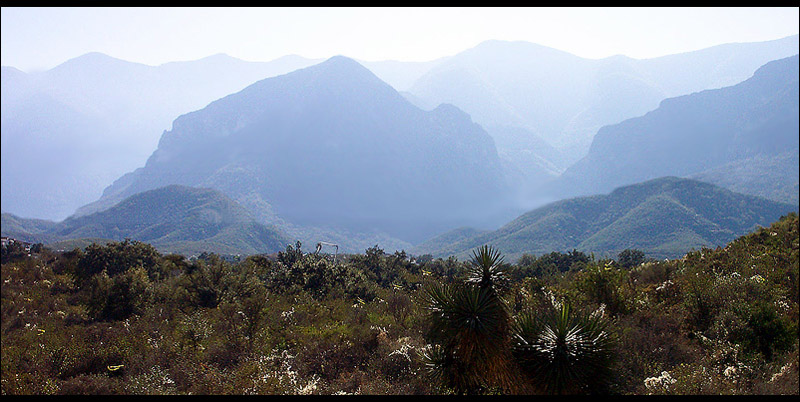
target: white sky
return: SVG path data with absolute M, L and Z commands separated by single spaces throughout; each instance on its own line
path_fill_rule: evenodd
M 385 60 L 424 61 L 455 54 L 490 39 L 530 41 L 588 58 L 599 58 L 620 54 L 636 58 L 647 58 L 700 49 L 724 43 L 772 40 L 798 33 L 798 8 L 323 8 L 34 8 L 2 7 L 0 64 L 13 66 L 25 71 L 49 69 L 69 59 L 94 51 L 125 60 L 154 65 L 171 61 L 192 60 L 222 52 L 249 61 L 268 61 L 291 53 L 311 58 L 326 58 L 337 54 L 368 61 Z

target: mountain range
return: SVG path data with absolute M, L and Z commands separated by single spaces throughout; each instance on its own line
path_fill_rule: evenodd
M 515 141 L 505 141 L 508 145 L 498 147 L 498 152 L 507 157 L 524 175 L 527 185 L 534 187 L 542 182 L 542 177 L 554 177 L 586 154 L 595 134 L 602 127 L 641 115 L 656 108 L 663 99 L 736 84 L 750 77 L 754 71 L 769 61 L 787 57 L 798 53 L 798 35 L 764 42 L 727 44 L 690 52 L 647 59 L 635 59 L 620 55 L 599 59 L 587 59 L 559 50 L 523 41 L 488 41 L 444 60 L 418 79 L 408 91 L 421 104 L 435 105 L 444 102 L 457 106 L 469 114 L 496 139 L 502 135 L 497 128 L 507 131 L 509 126 L 516 129 Z M 556 148 L 558 153 L 536 146 L 543 143 Z
M 797 164 L 800 105 L 798 88 L 800 59 L 796 56 L 770 62 L 757 70 L 752 77 L 736 85 L 663 100 L 658 108 L 642 116 L 604 127 L 598 132 L 587 155 L 563 173 L 547 192 L 566 197 L 604 192 L 617 187 L 667 175 L 699 177 L 746 192 L 796 202 L 798 175 Z M 786 197 L 794 191 L 794 198 Z
M 728 242 L 752 230 L 758 225 L 767 225 L 791 211 L 797 211 L 797 206 L 732 192 L 714 185 L 694 180 L 674 177 L 665 177 L 618 188 L 608 194 L 574 198 L 558 201 L 536 209 L 522 215 L 494 231 L 479 231 L 463 228 L 437 236 L 413 248 L 411 252 L 417 254 L 431 254 L 435 257 L 456 256 L 465 260 L 476 247 L 488 244 L 500 249 L 511 261 L 525 253 L 539 255 L 556 251 L 566 252 L 574 249 L 604 257 L 614 257 L 624 249 L 640 249 L 650 258 L 675 258 L 694 248 L 723 246 Z
M 2 66 L 2 210 L 24 216 L 59 220 L 71 214 L 79 207 L 97 199 L 107 185 L 124 173 L 142 164 L 155 148 L 159 137 L 176 116 L 201 108 L 214 100 L 239 90 L 255 81 L 310 65 L 317 61 L 295 56 L 287 56 L 268 62 L 248 62 L 221 54 L 190 62 L 174 62 L 153 66 L 124 61 L 99 53 L 90 53 L 73 59 L 45 72 L 26 73 L 9 66 Z
M 764 225 L 791 211 L 797 211 L 797 206 L 733 192 L 707 183 L 676 177 L 665 177 L 616 189 L 609 194 L 562 200 L 525 213 L 496 230 L 485 230 L 463 227 L 446 232 L 407 250 L 415 254 L 431 254 L 437 257 L 457 256 L 462 259 L 468 258 L 471 251 L 484 244 L 492 244 L 513 260 L 525 253 L 537 255 L 575 249 L 603 257 L 612 257 L 627 248 L 636 248 L 655 258 L 674 258 L 692 249 L 721 246 L 758 225 Z M 205 251 L 223 254 L 241 254 L 270 253 L 282 250 L 298 239 L 278 228 L 258 223 L 245 208 L 217 190 L 172 185 L 131 195 L 111 209 L 59 222 L 20 218 L 10 214 L 2 214 L 2 234 L 26 241 L 46 243 L 52 247 L 69 248 L 95 242 L 119 241 L 126 238 L 148 242 L 165 252 L 195 255 Z
M 194 250 L 207 246 L 224 253 L 251 253 L 298 239 L 311 246 L 318 241 L 334 241 L 346 252 L 360 252 L 376 243 L 387 249 L 407 249 L 435 235 L 459 227 L 419 246 L 418 250 L 447 253 L 455 245 L 492 235 L 493 230 L 522 212 L 549 201 L 599 193 L 665 176 L 680 176 L 712 183 L 735 191 L 796 205 L 798 201 L 798 35 L 767 42 L 724 45 L 682 54 L 642 60 L 616 56 L 594 61 L 528 42 L 488 41 L 459 54 L 427 62 L 358 62 L 340 55 L 324 61 L 289 56 L 267 63 L 246 62 L 224 55 L 151 67 L 92 52 L 39 74 L 2 67 L 2 210 L 4 232 L 41 240 L 114 239 L 128 233 L 175 249 Z M 148 202 L 133 202 L 139 195 L 163 188 L 219 192 L 237 212 L 220 221 L 230 229 L 197 230 L 203 219 L 184 214 L 155 232 L 139 231 L 136 221 L 148 222 L 150 204 L 159 201 L 205 205 L 200 194 L 159 196 Z M 650 252 L 665 256 L 690 244 L 710 244 L 720 240 L 680 220 L 674 241 L 637 231 Z M 544 241 L 547 248 L 575 244 L 610 253 L 619 244 L 585 239 L 578 243 Z M 677 207 L 669 200 L 652 201 L 670 212 Z M 628 228 L 648 222 L 648 216 L 638 214 Z M 61 219 L 76 212 L 61 222 L 20 218 L 34 216 Z M 259 240 L 244 240 L 242 231 L 251 230 Z M 736 219 L 745 210 L 731 210 L 728 219 Z
M 500 162 L 492 138 L 467 115 L 454 106 L 444 104 L 431 111 L 421 110 L 410 103 L 394 89 L 351 58 L 337 56 L 319 64 L 258 82 L 241 91 L 211 103 L 204 109 L 181 116 L 173 124 L 173 129 L 164 133 L 157 149 L 144 166 L 122 177 L 106 190 L 99 201 L 83 208 L 78 215 L 102 210 L 135 193 L 172 184 L 206 187 L 218 189 L 251 210 L 261 222 L 279 224 L 287 222 L 302 227 L 335 228 L 353 232 L 383 233 L 407 242 L 414 242 L 451 227 L 469 223 L 483 224 L 501 209 L 507 192 Z
M 450 103 L 469 113 L 496 141 L 505 174 L 519 188 L 524 188 L 528 195 L 540 182 L 553 178 L 584 154 L 594 133 L 602 125 L 615 123 L 655 108 L 662 99 L 701 90 L 735 84 L 767 61 L 797 53 L 797 36 L 766 42 L 723 45 L 688 53 L 641 60 L 617 56 L 596 61 L 526 42 L 488 41 L 458 54 L 426 62 L 366 61 L 360 62 L 417 106 L 431 111 L 441 103 Z M 290 55 L 268 62 L 247 62 L 220 53 L 203 59 L 152 66 L 124 61 L 98 53 L 88 53 L 46 71 L 26 73 L 7 65 L 2 67 L 2 210 L 22 216 L 60 220 L 101 195 L 102 189 L 124 173 L 142 165 L 156 147 L 159 138 L 177 116 L 197 110 L 260 79 L 285 73 L 323 61 Z

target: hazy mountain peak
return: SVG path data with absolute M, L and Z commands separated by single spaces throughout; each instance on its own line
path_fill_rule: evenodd
M 349 99 L 359 99 L 368 93 L 385 99 L 392 98 L 396 101 L 404 101 L 401 95 L 391 86 L 379 78 L 371 71 L 355 60 L 345 56 L 337 55 L 317 64 L 293 71 L 283 76 L 273 77 L 254 84 L 248 90 L 259 92 L 264 85 L 268 87 L 279 82 L 289 83 L 283 78 L 286 77 L 296 85 L 299 85 L 318 94 L 325 93 L 339 97 L 343 96 Z
M 374 76 L 374 74 L 368 69 L 353 59 L 342 55 L 336 55 L 314 66 L 309 67 L 306 69 L 312 69 L 321 71 L 336 72 L 350 72 L 364 74 Z
M 173 64 L 187 63 L 200 62 L 227 62 L 231 61 L 240 62 L 244 62 L 244 60 L 231 56 L 225 53 L 217 53 L 212 55 L 206 56 L 195 60 L 181 61 L 164 63 L 161 66 Z
M 70 59 L 55 67 L 49 71 L 61 70 L 69 67 L 69 68 L 81 66 L 108 66 L 116 64 L 126 64 L 151 67 L 141 63 L 132 62 L 116 58 L 100 52 L 90 52 L 80 56 Z
M 221 52 L 205 57 L 206 58 L 211 58 L 230 59 L 238 59 L 234 57 L 227 54 L 228 53 Z
M 560 196 L 584 194 L 607 190 L 622 185 L 667 175 L 687 176 L 760 155 L 772 158 L 788 150 L 798 148 L 798 54 L 769 62 L 757 69 L 750 78 L 735 85 L 717 89 L 712 89 L 663 100 L 658 108 L 643 115 L 601 128 L 595 136 L 588 155 L 565 171 L 555 187 L 561 187 Z M 784 185 L 792 185 L 791 177 L 784 177 L 784 172 L 772 172 L 771 177 L 781 180 Z M 758 169 L 752 165 L 752 171 L 740 173 L 740 179 L 755 174 Z
M 239 92 L 213 102 L 203 109 L 183 115 L 175 120 L 144 167 L 130 175 L 114 194 L 109 191 L 106 199 L 123 197 L 169 184 L 209 187 L 225 192 L 266 220 L 276 216 L 299 226 L 343 227 L 347 230 L 381 232 L 408 241 L 414 241 L 454 224 L 464 224 L 484 217 L 504 201 L 501 165 L 491 138 L 461 110 L 450 104 L 429 112 L 416 108 L 391 87 L 353 59 L 337 55 L 321 63 L 280 76 L 264 79 Z M 474 186 L 489 190 L 481 192 L 473 191 Z

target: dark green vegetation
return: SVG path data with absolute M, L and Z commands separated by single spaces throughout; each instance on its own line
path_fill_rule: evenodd
M 694 248 L 722 246 L 735 238 L 752 230 L 758 225 L 766 225 L 791 211 L 797 211 L 797 206 L 737 193 L 703 182 L 672 177 L 666 177 L 616 189 L 609 194 L 576 198 L 555 202 L 522 215 L 495 231 L 479 233 L 469 236 L 469 231 L 462 229 L 437 237 L 411 250 L 420 254 L 429 253 L 437 257 L 455 255 L 461 258 L 468 256 L 472 249 L 483 244 L 491 244 L 503 251 L 507 258 L 517 259 L 524 253 L 540 254 L 555 251 L 565 252 L 573 249 L 605 256 L 612 256 L 626 249 L 640 249 L 653 258 L 678 257 Z
M 161 254 L 148 244 L 124 241 L 62 253 L 35 247 L 30 256 L 15 244 L 3 249 L 0 273 L 2 365 L 0 385 L 3 394 L 231 394 L 274 393 L 292 394 L 587 393 L 636 394 L 798 394 L 798 267 L 800 239 L 797 214 L 793 213 L 717 249 L 702 249 L 670 261 L 652 261 L 635 249 L 620 253 L 618 260 L 596 259 L 577 251 L 523 257 L 518 264 L 507 264 L 495 248 L 478 248 L 471 262 L 425 258 L 411 259 L 404 253 L 386 254 L 376 246 L 356 255 L 339 255 L 334 265 L 329 256 L 304 254 L 291 245 L 272 259 L 254 255 L 234 264 L 207 253 L 196 259 Z
M 174 185 L 143 192 L 127 198 L 111 208 L 94 214 L 68 219 L 56 224 L 22 219 L 7 214 L 3 214 L 3 234 L 29 242 L 52 243 L 51 247 L 59 249 L 71 249 L 75 247 L 83 247 L 99 239 L 107 241 L 119 241 L 129 238 L 150 243 L 161 251 L 189 255 L 210 252 L 221 254 L 242 254 L 273 253 L 281 250 L 290 242 L 289 238 L 276 229 L 257 223 L 248 211 L 226 196 L 215 190 Z M 89 242 L 81 239 L 94 239 Z
M 800 61 L 796 55 L 767 63 L 756 71 L 752 77 L 736 85 L 714 90 L 708 90 L 662 101 L 658 108 L 642 116 L 604 127 L 597 132 L 588 155 L 565 171 L 552 188 L 562 196 L 584 195 L 608 191 L 619 186 L 663 176 L 692 176 L 698 174 L 705 179 L 742 192 L 796 202 L 798 177 L 797 161 L 800 112 L 799 78 Z

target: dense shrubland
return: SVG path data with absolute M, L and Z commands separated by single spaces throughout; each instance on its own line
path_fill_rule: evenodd
M 299 243 L 271 258 L 255 255 L 234 262 L 210 253 L 191 260 L 179 255 L 162 255 L 148 244 L 126 241 L 60 253 L 34 246 L 30 255 L 11 245 L 2 254 L 2 394 L 353 394 L 526 393 L 701 394 L 798 393 L 798 216 L 792 213 L 772 225 L 735 240 L 724 248 L 693 251 L 680 260 L 654 261 L 635 250 L 625 250 L 615 261 L 577 252 L 525 255 L 515 264 L 505 263 L 499 249 L 478 248 L 470 261 L 390 254 L 374 246 L 361 254 L 336 257 L 301 253 Z

